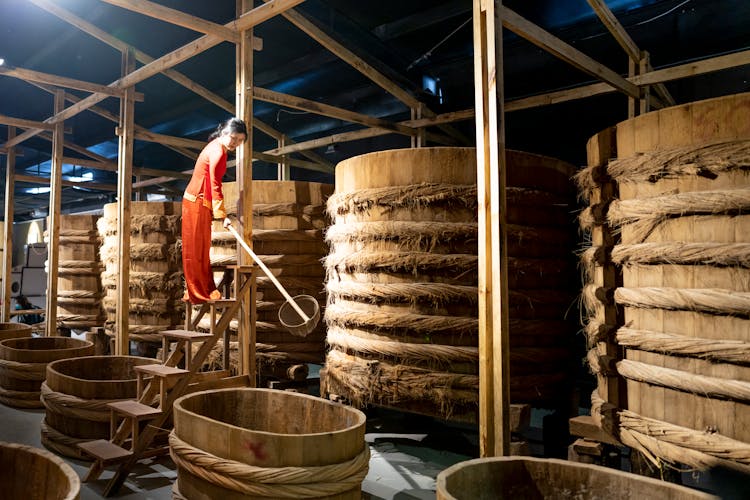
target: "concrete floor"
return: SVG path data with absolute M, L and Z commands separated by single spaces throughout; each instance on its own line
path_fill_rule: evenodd
M 475 438 L 472 432 L 449 426 L 443 426 L 433 420 L 408 417 L 405 421 L 403 415 L 395 412 L 380 411 L 368 419 L 368 430 L 366 437 L 371 453 L 370 470 L 363 484 L 363 498 L 388 500 L 435 499 L 435 478 L 440 471 L 458 462 L 469 459 L 476 446 Z M 114 498 L 123 499 L 148 499 L 159 500 L 172 498 L 171 488 L 177 476 L 174 464 L 169 457 L 161 457 L 155 460 L 145 460 L 138 465 Z M 44 411 L 13 408 L 0 404 L 0 441 L 25 444 L 40 448 L 40 424 L 44 417 Z M 101 499 L 108 479 L 114 474 L 109 469 L 95 482 L 82 484 L 80 499 L 85 500 Z M 81 478 L 88 472 L 88 462 L 62 457 Z

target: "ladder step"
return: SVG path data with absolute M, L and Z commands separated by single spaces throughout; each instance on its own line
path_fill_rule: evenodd
M 181 340 L 187 340 L 196 341 L 208 339 L 212 337 L 212 335 L 208 333 L 192 331 L 188 330 L 166 330 L 161 332 L 160 332 L 162 336 L 170 339 Z
M 168 366 L 160 364 L 152 364 L 148 365 L 134 366 L 135 371 L 148 375 L 151 375 L 156 377 L 169 378 L 179 376 L 190 373 L 188 370 Z
M 162 411 L 134 400 L 127 400 L 108 403 L 108 406 L 117 413 L 126 417 L 133 418 L 139 420 L 153 419 L 162 414 Z
M 79 448 L 99 461 L 103 463 L 112 463 L 122 461 L 132 455 L 132 452 L 121 447 L 106 440 L 101 439 L 77 444 Z
M 230 299 L 220 299 L 210 300 L 206 302 L 209 304 L 220 308 L 223 307 L 228 307 L 232 305 L 236 302 L 236 299 L 232 298 L 228 298 Z

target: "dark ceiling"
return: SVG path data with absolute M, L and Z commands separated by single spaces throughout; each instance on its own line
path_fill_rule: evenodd
M 295 9 L 439 113 L 473 107 L 471 0 L 307 0 Z M 258 26 L 254 34 L 263 39 L 264 49 L 255 55 L 255 85 L 394 121 L 409 119 L 409 109 L 280 16 Z M 641 49 L 650 51 L 653 67 L 660 68 L 750 47 L 750 3 L 746 0 L 611 0 L 607 3 Z M 0 56 L 7 65 L 108 85 L 120 77 L 120 52 L 26 0 L 0 0 Z M 593 133 L 626 118 L 626 97 L 609 94 L 563 104 L 508 113 L 506 124 L 507 147 L 551 155 L 582 165 L 586 141 Z M 627 74 L 627 57 L 584 0 L 507 0 L 504 4 L 620 74 Z M 136 104 L 135 123 L 158 133 L 202 140 L 228 113 L 160 74 L 135 86 L 146 98 Z M 198 33 L 95 0 L 55 0 L 56 4 L 155 58 L 200 37 Z M 517 98 L 592 82 L 591 78 L 506 30 L 504 42 L 506 98 Z M 362 127 L 337 120 L 255 101 L 254 116 L 298 142 Z M 179 72 L 233 103 L 235 45 L 225 42 L 175 67 Z M 53 95 L 21 80 L 0 75 L 0 115 L 41 121 L 52 115 Z M 666 84 L 677 103 L 750 90 L 747 66 Z M 111 159 L 117 157 L 113 123 L 87 110 L 65 123 L 73 130 L 65 139 Z M 134 166 L 179 171 L 192 168 L 192 160 L 158 144 L 135 141 Z M 162 4 L 223 25 L 234 17 L 235 0 L 158 0 Z M 335 152 L 322 148 L 314 151 L 332 163 L 369 151 L 409 146 L 408 137 L 392 135 L 336 145 Z M 23 143 L 17 163 L 17 174 L 49 176 L 50 142 L 37 137 Z M 64 188 L 63 213 L 95 208 L 114 199 L 114 193 L 88 190 L 84 184 Z M 28 189 L 41 186 L 18 182 L 15 194 L 16 220 L 24 220 L 48 206 L 48 194 L 31 194 Z M 91 177 L 94 182 L 115 184 L 114 173 L 65 165 L 65 178 Z M 333 182 L 333 175 L 292 168 L 292 178 Z M 253 147 L 261 152 L 276 147 L 276 140 L 256 130 Z M 276 165 L 255 162 L 253 178 L 276 178 Z M 424 90 L 424 77 L 439 81 L 441 98 Z M 473 141 L 473 119 L 454 126 Z M 116 114 L 120 101 L 111 97 L 98 105 Z M 174 181 L 163 188 L 168 196 L 180 192 L 184 185 Z M 0 146 L 7 136 L 7 127 L 0 125 Z M 70 90 L 71 94 L 86 97 L 86 92 Z M 65 156 L 81 156 L 66 149 Z

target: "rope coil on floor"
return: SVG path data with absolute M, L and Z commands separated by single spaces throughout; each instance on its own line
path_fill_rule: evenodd
M 169 435 L 170 454 L 175 463 L 181 468 L 194 475 L 215 485 L 248 495 L 265 496 L 275 498 L 294 498 L 328 496 L 343 493 L 360 486 L 369 468 L 369 447 L 365 446 L 361 453 L 349 461 L 325 466 L 268 468 L 249 465 L 244 463 L 219 457 L 196 448 L 181 440 L 173 430 Z

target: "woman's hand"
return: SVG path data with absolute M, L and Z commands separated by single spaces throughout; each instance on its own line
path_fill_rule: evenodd
M 225 229 L 232 225 L 232 222 L 230 218 L 229 217 L 225 217 L 223 221 L 223 226 Z

